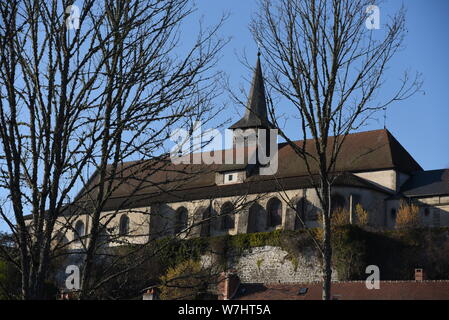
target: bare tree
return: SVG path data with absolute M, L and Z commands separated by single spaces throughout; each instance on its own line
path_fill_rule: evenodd
M 382 16 L 383 22 L 381 30 L 372 30 L 366 27 L 367 14 L 372 1 L 364 0 L 282 0 L 276 1 L 260 0 L 258 12 L 251 22 L 251 30 L 255 39 L 259 45 L 268 69 L 269 111 L 272 121 L 279 130 L 280 134 L 304 161 L 319 199 L 323 217 L 324 238 L 320 246 L 323 257 L 323 299 L 330 299 L 332 270 L 331 223 L 331 190 L 335 175 L 335 167 L 341 148 L 348 134 L 364 125 L 371 116 L 396 101 L 406 99 L 419 90 L 421 84 L 418 73 L 413 79 L 405 72 L 397 91 L 389 99 L 380 93 L 385 81 L 386 69 L 395 54 L 402 48 L 405 30 L 405 9 L 401 9 L 387 21 L 387 16 Z M 301 146 L 291 141 L 280 125 L 281 114 L 274 102 L 275 96 L 283 98 L 287 102 L 290 109 L 286 113 L 298 119 L 300 131 L 304 138 Z
M 133 168 L 146 173 L 145 181 L 169 164 L 163 146 L 173 127 L 188 126 L 194 120 L 206 121 L 214 115 L 213 100 L 219 92 L 217 85 L 219 73 L 214 69 L 219 52 L 225 42 L 216 36 L 224 18 L 213 27 L 201 29 L 191 48 L 183 52 L 179 47 L 183 22 L 195 10 L 188 0 L 124 0 L 84 1 L 81 9 L 73 5 L 73 1 L 13 0 L 0 3 L 0 186 L 5 202 L 0 213 L 12 232 L 21 255 L 17 262 L 21 272 L 23 299 L 42 298 L 49 266 L 55 254 L 54 241 L 63 238 L 55 234 L 58 218 L 67 217 L 65 228 L 58 226 L 58 230 L 73 230 L 72 223 L 77 216 L 88 214 L 91 223 L 85 244 L 85 258 L 82 276 L 82 297 L 88 296 L 92 287 L 92 271 L 101 236 L 107 226 L 101 219 L 106 204 L 112 193 L 137 175 L 125 175 Z M 140 183 L 133 184 L 131 193 L 141 191 L 143 176 L 138 175 Z M 162 159 L 163 166 L 151 165 Z M 136 160 L 125 165 L 127 160 Z

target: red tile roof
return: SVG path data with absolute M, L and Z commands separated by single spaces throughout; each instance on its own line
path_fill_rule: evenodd
M 274 176 L 252 175 L 243 184 L 224 186 L 217 186 L 215 182 L 215 174 L 219 171 L 224 171 L 228 168 L 233 168 L 237 165 L 221 164 L 184 164 L 174 165 L 167 156 L 161 158 L 142 161 L 125 162 L 119 165 L 111 187 L 113 191 L 109 198 L 104 210 L 145 206 L 153 202 L 192 201 L 190 200 L 209 198 L 218 195 L 225 195 L 230 196 L 244 193 L 271 192 L 277 191 L 280 182 L 285 190 L 307 187 L 311 186 L 306 164 L 287 143 L 279 143 L 278 148 L 278 154 L 279 164 L 277 172 Z M 421 167 L 388 131 L 384 129 L 350 134 L 346 138 L 342 146 L 340 155 L 336 164 L 337 173 L 392 169 L 407 173 L 422 171 Z M 98 178 L 95 173 L 90 179 L 88 186 L 82 189 L 74 201 L 84 208 L 84 202 L 96 198 Z M 305 149 L 313 154 L 315 149 L 315 144 L 310 139 L 305 142 Z M 350 176 L 351 181 L 343 179 L 342 184 L 359 185 L 362 181 Z M 77 205 L 68 206 L 65 214 L 69 214 Z M 225 159 L 225 150 L 217 150 L 221 155 Z M 365 180 L 364 187 L 374 187 Z M 298 146 L 303 146 L 303 141 L 295 141 Z M 317 172 L 316 168 L 312 163 L 311 168 L 312 172 Z M 334 137 L 330 137 L 328 143 L 331 144 Z
M 332 283 L 332 298 L 339 300 L 449 300 L 449 281 L 443 280 L 439 281 L 380 281 L 380 289 L 367 289 L 364 281 L 336 282 Z M 239 300 L 321 300 L 322 288 L 322 283 L 304 283 L 302 284 L 242 284 L 236 299 Z M 307 288 L 307 292 L 303 295 L 299 294 L 300 288 Z
M 405 196 L 410 197 L 423 197 L 437 195 L 449 195 L 449 169 L 442 169 L 438 170 L 421 171 L 414 173 L 408 181 L 401 187 L 401 191 Z
M 171 190 L 180 190 L 210 187 L 215 187 L 215 172 L 225 170 L 228 166 L 235 167 L 235 165 L 217 164 L 207 165 L 203 164 L 177 165 L 170 163 L 170 159 L 154 160 L 131 162 L 124 163 L 119 169 L 119 173 L 116 178 L 117 182 L 121 181 L 120 177 L 127 178 L 126 182 L 116 186 L 112 197 L 128 197 L 132 194 L 150 194 L 159 192 L 164 193 Z M 352 172 L 391 169 L 396 169 L 402 172 L 408 173 L 416 171 L 422 171 L 421 167 L 387 130 L 375 130 L 364 132 L 354 133 L 347 136 L 343 144 L 336 166 L 336 172 Z M 277 179 L 308 176 L 308 171 L 303 159 L 301 159 L 287 143 L 279 143 L 278 148 L 279 167 L 275 175 Z M 254 175 L 247 180 L 257 182 L 264 180 L 272 180 L 274 176 L 266 176 Z M 306 140 L 306 150 L 312 153 L 315 148 L 313 140 Z M 303 141 L 294 142 L 302 148 Z M 219 150 L 224 158 L 225 150 Z M 312 164 L 311 170 L 317 172 Z M 332 136 L 328 142 L 332 144 Z M 95 176 L 91 181 L 95 183 Z M 90 194 L 95 193 L 95 188 Z

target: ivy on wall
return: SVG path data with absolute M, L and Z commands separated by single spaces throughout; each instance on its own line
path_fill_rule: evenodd
M 415 268 L 424 268 L 430 279 L 449 279 L 449 228 L 387 230 L 387 231 L 371 230 L 353 225 L 336 227 L 333 233 L 333 263 L 340 280 L 366 280 L 365 268 L 369 265 L 379 265 L 382 280 L 413 280 Z M 245 252 L 250 252 L 252 248 L 266 246 L 273 246 L 281 248 L 288 253 L 285 258 L 290 261 L 296 272 L 300 258 L 306 252 L 314 254 L 321 260 L 319 252 L 311 238 L 311 233 L 319 242 L 322 233 L 318 230 L 277 231 L 202 238 L 198 238 L 183 240 L 170 238 L 155 241 L 151 249 L 160 248 L 156 257 L 161 266 L 160 272 L 176 266 L 188 260 L 200 260 L 202 256 L 213 254 L 218 260 L 215 267 L 226 270 L 229 258 L 233 255 L 237 257 Z M 259 268 L 263 268 L 262 262 Z
M 424 268 L 429 279 L 449 279 L 449 228 L 420 228 L 380 231 L 352 225 L 336 227 L 333 232 L 333 263 L 340 280 L 366 280 L 365 268 L 369 265 L 377 265 L 380 269 L 381 280 L 413 280 L 415 268 Z M 137 253 L 129 256 L 122 262 L 125 264 L 142 259 L 146 262 L 132 273 L 124 275 L 125 279 L 120 279 L 104 288 L 104 294 L 120 297 L 131 297 L 137 295 L 142 287 L 157 284 L 162 275 L 166 275 L 169 269 L 174 269 L 188 261 L 200 261 L 203 256 L 214 256 L 214 272 L 219 272 L 228 269 L 229 258 L 237 258 L 244 253 L 250 255 L 252 248 L 270 246 L 279 247 L 288 252 L 286 256 L 280 258 L 291 262 L 295 271 L 300 271 L 299 261 L 306 254 L 313 254 L 317 256 L 320 264 L 320 255 L 312 239 L 311 234 L 319 241 L 322 234 L 318 228 L 309 230 L 285 231 L 279 230 L 268 232 L 181 240 L 172 237 L 155 241 Z M 124 253 L 135 250 L 136 246 L 127 246 L 113 249 Z M 265 265 L 264 261 L 260 261 L 257 266 L 262 270 Z M 126 288 L 120 287 L 120 283 L 126 283 Z
M 429 279 L 449 279 L 449 228 L 414 228 L 384 231 L 367 229 L 354 225 L 348 225 L 335 228 L 333 236 L 333 244 L 334 266 L 341 280 L 366 280 L 365 270 L 368 265 L 377 265 L 380 269 L 382 280 L 414 280 L 414 268 L 424 268 Z M 293 231 L 285 231 L 277 230 L 272 232 L 245 234 L 208 239 L 209 243 L 216 243 L 212 247 L 217 247 L 217 243 L 220 243 L 220 254 L 225 260 L 230 251 L 240 253 L 253 247 L 270 246 L 280 247 L 288 253 L 287 257 L 296 267 L 300 256 L 308 250 L 322 259 L 309 233 L 303 230 Z M 321 241 L 319 230 L 312 230 L 311 233 L 317 241 Z

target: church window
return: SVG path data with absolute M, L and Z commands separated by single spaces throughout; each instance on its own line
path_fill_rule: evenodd
M 76 222 L 75 229 L 75 235 L 74 237 L 76 241 L 80 241 L 80 240 L 85 234 L 85 226 L 83 221 L 79 220 Z
M 232 203 L 231 202 L 227 202 L 222 206 L 220 216 L 221 214 L 221 226 L 222 230 L 227 230 L 234 229 L 235 225 L 234 207 Z
M 127 235 L 129 232 L 129 217 L 125 214 L 120 217 L 119 230 L 119 234 L 122 236 Z
M 201 217 L 201 227 L 200 236 L 202 237 L 206 237 L 210 236 L 211 226 L 212 210 L 210 207 L 204 208 L 205 207 L 198 209 L 198 213 L 197 215 Z
M 188 211 L 185 207 L 179 207 L 176 212 L 175 233 L 178 234 L 187 228 L 188 220 Z
M 299 229 L 304 228 L 307 218 L 308 220 L 307 214 L 309 209 L 309 203 L 305 198 L 301 198 L 296 204 L 295 209 L 295 229 Z
M 258 204 L 259 203 L 255 203 L 250 206 L 248 214 L 249 214 L 248 218 L 247 233 L 251 233 L 260 232 L 265 230 L 265 224 L 266 218 L 264 222 L 263 215 L 264 211 L 263 207 Z
M 280 200 L 276 198 L 271 198 L 273 199 L 270 199 L 267 206 L 268 218 L 268 226 L 271 227 L 275 227 L 282 224 L 282 204 Z

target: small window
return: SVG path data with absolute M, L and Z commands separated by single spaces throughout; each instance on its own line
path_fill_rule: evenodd
M 298 292 L 298 295 L 304 295 L 308 292 L 308 288 L 306 287 L 301 287 Z
M 430 209 L 426 207 L 424 210 L 424 214 L 426 217 L 429 216 L 430 213 Z
M 236 182 L 237 179 L 236 174 L 237 173 L 232 173 L 230 174 L 225 174 L 224 179 L 224 183 L 232 183 Z

